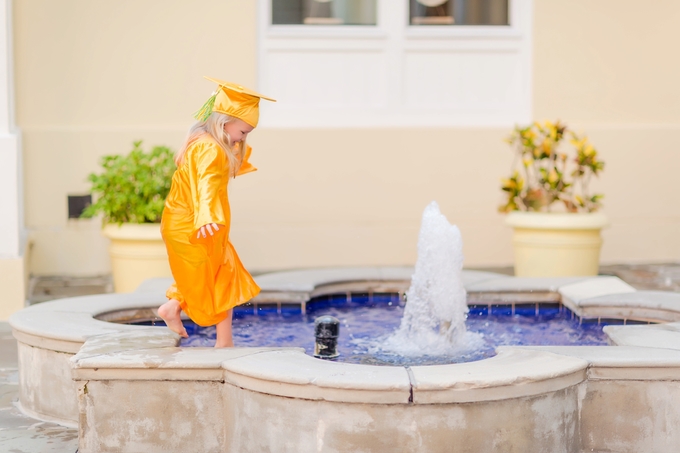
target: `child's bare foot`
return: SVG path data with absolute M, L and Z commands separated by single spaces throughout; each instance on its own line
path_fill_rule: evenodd
M 168 328 L 179 335 L 184 338 L 189 338 L 185 328 L 182 323 L 180 315 L 181 309 L 178 301 L 174 299 L 170 299 L 169 301 L 159 307 L 158 312 L 159 317 L 161 317 L 166 324 Z

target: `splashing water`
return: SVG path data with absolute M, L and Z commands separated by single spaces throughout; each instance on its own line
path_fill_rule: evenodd
M 426 208 L 423 214 L 418 243 L 418 256 L 410 287 L 407 293 L 407 301 L 400 327 L 392 334 L 382 339 L 379 349 L 407 356 L 449 354 L 470 349 L 480 342 L 479 335 L 467 332 L 465 324 L 468 310 L 465 291 L 462 280 L 463 255 L 461 234 L 457 226 L 451 225 L 440 211 L 437 203 L 433 201 Z

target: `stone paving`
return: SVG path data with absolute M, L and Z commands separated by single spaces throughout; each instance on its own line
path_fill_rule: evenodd
M 81 296 L 113 292 L 113 283 L 110 275 L 105 276 L 83 277 L 62 277 L 58 276 L 36 277 L 31 278 L 29 284 L 29 304 L 33 304 L 60 298 Z
M 672 263 L 668 264 L 649 264 L 627 265 L 615 265 L 603 266 L 599 269 L 601 274 L 615 275 L 639 290 L 659 290 L 680 292 L 680 263 Z
M 78 441 L 77 429 L 64 427 L 53 423 L 41 422 L 23 415 L 16 406 L 18 398 L 18 371 L 16 342 L 12 336 L 8 322 L 0 322 L 0 451 L 10 453 L 76 452 Z M 600 274 L 617 276 L 639 290 L 655 290 L 680 292 L 680 263 L 668 264 L 618 265 L 603 266 L 600 270 Z M 110 278 L 105 276 L 85 279 L 52 277 L 31 280 L 30 304 L 66 297 L 111 292 Z M 512 275 L 512 268 L 482 269 L 483 270 Z

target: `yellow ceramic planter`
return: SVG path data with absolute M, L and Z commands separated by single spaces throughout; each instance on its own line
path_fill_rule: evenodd
M 160 231 L 160 224 L 129 224 L 115 225 L 109 224 L 104 227 L 103 234 L 111 240 L 109 250 L 111 261 L 115 292 L 132 292 L 146 279 L 156 277 L 167 277 L 171 276 L 166 249 Z
M 602 241 L 600 230 L 609 224 L 605 215 L 599 213 L 542 213 L 514 211 L 508 214 L 505 222 L 514 228 L 513 242 L 515 258 L 515 276 L 532 277 L 587 276 L 598 274 L 600 252 Z

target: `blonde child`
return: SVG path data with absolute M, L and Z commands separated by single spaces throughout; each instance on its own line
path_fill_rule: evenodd
M 161 223 L 161 232 L 167 248 L 171 270 L 175 281 L 166 293 L 168 301 L 159 307 L 158 313 L 170 329 L 183 337 L 188 336 L 179 316 L 183 310 L 196 324 L 203 326 L 216 325 L 217 340 L 215 347 L 233 347 L 232 327 L 232 308 L 256 296 L 260 289 L 243 265 L 229 240 L 230 210 L 227 193 L 228 179 L 256 170 L 249 162 L 251 148 L 245 144 L 247 135 L 258 125 L 260 99 L 274 100 L 235 84 L 206 77 L 219 87 L 196 115 L 198 122 L 190 129 L 186 141 L 174 158 L 178 168 L 173 175 L 171 189 L 166 201 Z

